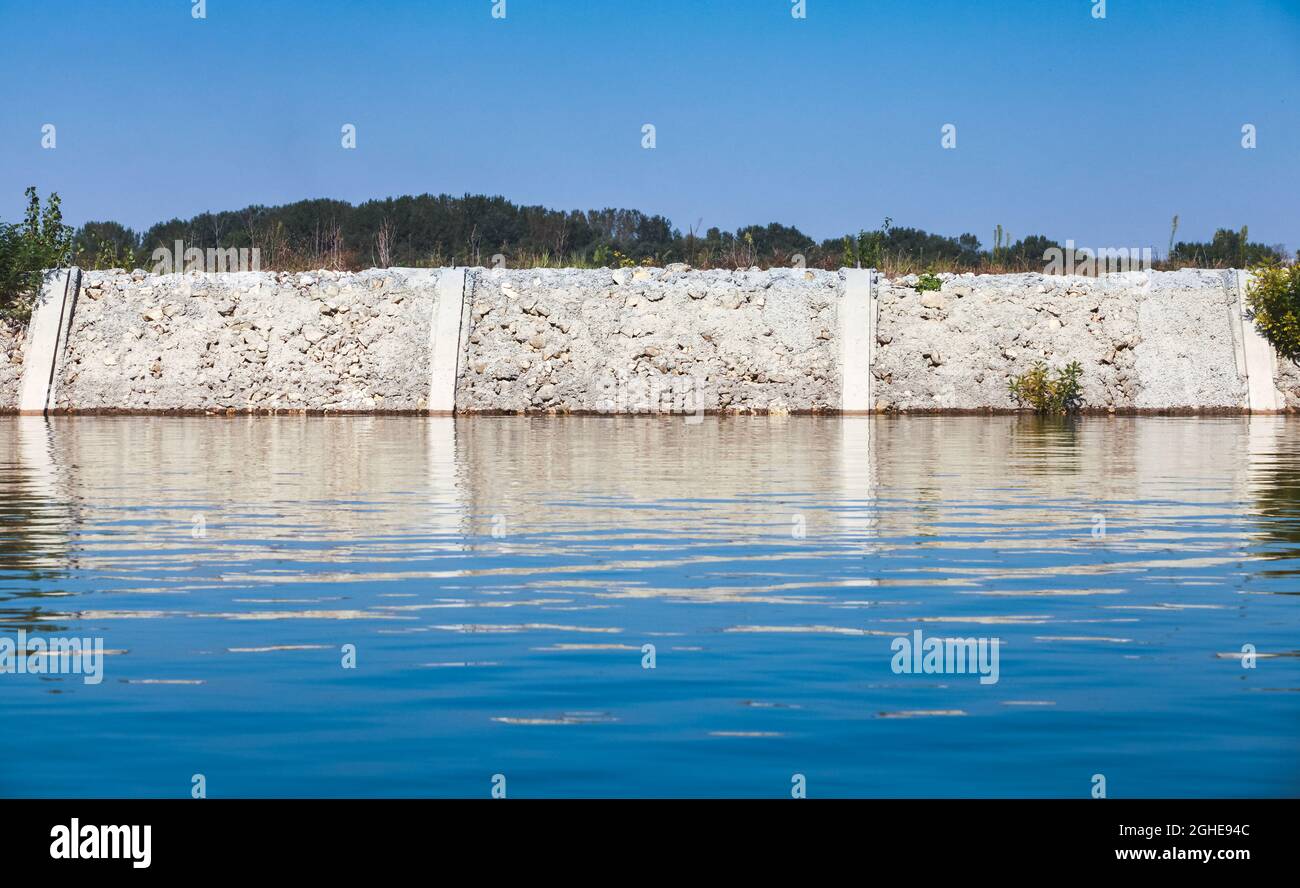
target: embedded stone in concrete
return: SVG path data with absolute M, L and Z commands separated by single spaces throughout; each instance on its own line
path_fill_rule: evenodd
M 914 274 L 879 283 L 880 312 L 872 367 L 875 406 L 898 410 L 1014 409 L 1007 382 L 1039 362 L 1058 368 L 1074 360 L 1082 364 L 1083 407 L 1107 410 L 1240 410 L 1246 399 L 1245 380 L 1237 373 L 1234 342 L 1227 314 L 1224 271 L 1186 269 L 1175 272 L 1134 272 L 1097 277 L 1026 274 L 1003 275 L 939 274 L 942 300 L 923 300 Z
M 16 321 L 0 317 L 0 413 L 17 411 L 22 374 L 26 327 Z
M 63 411 L 343 412 L 424 411 L 429 393 L 429 338 L 436 269 L 385 269 L 360 272 L 315 271 L 310 274 L 255 272 L 166 274 L 90 271 L 84 278 L 55 404 Z
M 1140 387 L 1133 400 L 1134 406 L 1144 409 L 1240 409 L 1245 399 L 1245 383 L 1236 370 L 1234 336 L 1223 323 L 1226 271 L 1184 269 L 1177 272 L 1129 273 L 1140 286 L 1131 291 L 1137 305 L 1139 342 L 1134 349 L 1134 364 Z
M 472 271 L 472 300 L 466 365 L 462 368 L 457 401 L 458 410 L 578 413 L 741 413 L 830 412 L 839 409 L 839 273 L 789 268 L 766 271 L 695 271 L 641 268 L 635 270 L 485 269 Z

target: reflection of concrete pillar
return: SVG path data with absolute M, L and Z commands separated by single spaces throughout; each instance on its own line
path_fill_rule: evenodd
M 1286 529 L 1290 525 L 1289 521 L 1277 521 L 1284 515 L 1280 512 L 1292 506 L 1285 493 L 1285 483 L 1279 478 L 1280 464 L 1277 458 L 1281 443 L 1285 438 L 1287 420 L 1284 416 L 1252 415 L 1246 419 L 1243 447 L 1234 455 L 1236 464 L 1244 471 L 1245 485 L 1235 485 L 1234 493 L 1247 503 L 1247 511 L 1255 520 L 1247 524 L 1241 535 L 1241 544 L 1248 547 L 1252 542 L 1285 541 L 1290 549 L 1296 540 Z M 1234 586 L 1241 591 L 1244 580 L 1240 574 Z
M 74 268 L 65 271 L 53 272 L 46 277 L 29 322 L 24 350 L 24 363 L 19 392 L 18 411 L 23 414 L 42 415 L 54 408 L 63 354 L 66 349 L 67 338 L 81 277 L 80 269 Z
M 839 310 L 840 336 L 840 362 L 842 373 L 841 398 L 841 411 L 845 413 L 865 413 L 872 410 L 871 362 L 875 336 L 874 332 L 875 320 L 873 285 L 874 269 L 843 269 L 843 291 Z
M 18 464 L 21 480 L 21 493 L 19 497 L 29 518 L 20 535 L 22 542 L 21 552 L 13 566 L 25 569 L 61 570 L 69 567 L 69 535 L 74 524 L 68 492 L 61 490 L 60 470 L 55 456 L 54 427 L 47 418 L 37 415 L 27 415 L 16 418 Z
M 466 269 L 444 269 L 439 273 L 436 289 L 436 300 L 431 321 L 430 340 L 430 392 L 427 408 L 430 413 L 452 413 L 455 409 L 455 393 L 461 349 L 462 318 L 465 305 Z
M 1247 419 L 1244 460 L 1239 454 L 1236 462 L 1246 467 L 1246 485 L 1249 495 L 1258 500 L 1260 491 L 1269 492 L 1276 487 L 1278 464 L 1276 459 L 1287 421 L 1283 416 L 1252 416 Z
M 1244 310 L 1248 274 L 1239 270 L 1231 273 L 1233 281 L 1230 285 L 1235 307 L 1233 313 L 1236 323 L 1240 325 L 1242 352 L 1248 395 L 1247 407 L 1253 412 L 1277 412 L 1282 410 L 1285 403 L 1284 395 L 1276 387 L 1276 353 L 1272 346 L 1256 329 L 1252 319 L 1245 317 Z
M 53 454 L 53 429 L 48 419 L 40 416 L 25 415 L 18 419 L 19 461 L 25 485 L 32 495 L 52 501 L 58 499 L 56 463 Z
M 846 416 L 840 420 L 841 443 L 839 455 L 839 498 L 841 506 L 837 513 L 841 534 L 855 538 L 870 538 L 878 535 L 878 519 L 874 511 L 878 481 L 872 449 L 872 431 L 873 418 L 868 416 Z
M 464 454 L 458 454 L 456 443 L 456 420 L 450 416 L 436 416 L 427 419 L 426 460 L 428 485 L 433 508 L 430 524 L 435 534 L 462 538 L 467 532 L 466 497 L 462 485 L 468 478 L 468 473 L 463 466 Z M 448 541 L 448 547 L 459 551 L 465 549 L 462 541 Z

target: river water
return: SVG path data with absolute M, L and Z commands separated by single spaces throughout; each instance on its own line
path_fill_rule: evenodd
M 1109 797 L 1297 795 L 1300 785 L 1300 422 L 1282 417 L 1037 419 L 1030 417 L 723 418 L 85 417 L 52 419 L 0 417 L 0 639 L 102 639 L 102 678 L 48 671 L 0 673 L 0 796 L 189 796 L 199 784 L 209 796 L 489 796 L 682 796 L 868 796 L 1090 796 L 1102 782 Z M 899 670 L 901 640 L 971 638 L 988 657 L 961 670 Z

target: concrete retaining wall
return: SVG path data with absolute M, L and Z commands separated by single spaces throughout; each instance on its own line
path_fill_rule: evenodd
M 830 411 L 839 405 L 840 379 L 835 331 L 839 274 L 819 271 L 699 272 L 624 269 L 617 271 L 476 271 L 471 277 L 471 325 L 466 366 L 459 377 L 457 404 L 459 409 L 515 411 L 533 409 L 572 412 L 691 412 L 701 403 L 709 410 Z
M 76 307 L 56 403 L 63 411 L 126 410 L 254 411 L 259 410 L 366 411 L 418 411 L 426 408 L 429 383 L 429 329 L 436 301 L 437 270 L 293 274 L 253 273 L 155 275 L 87 272 Z
M 1300 369 L 1275 358 L 1242 315 L 1238 273 L 1219 271 L 1129 273 L 1102 277 L 941 275 L 942 289 L 918 293 L 914 277 L 886 280 L 870 273 L 782 269 L 763 272 L 692 271 L 679 266 L 666 269 L 571 270 L 394 269 L 360 272 L 173 274 L 87 272 L 68 306 L 63 340 L 42 345 L 59 358 L 47 401 L 55 411 L 350 412 L 402 411 L 630 413 L 904 411 L 1013 409 L 1006 381 L 1041 360 L 1056 367 L 1075 359 L 1083 365 L 1084 406 L 1102 411 L 1300 409 Z M 0 410 L 18 410 L 18 390 L 43 385 L 36 368 L 23 367 L 23 331 L 0 327 Z
M 1077 359 L 1083 366 L 1083 401 L 1092 408 L 1139 409 L 1236 409 L 1245 405 L 1246 385 L 1237 368 L 1231 322 L 1232 297 L 1226 272 L 1186 270 L 1168 273 L 1129 273 L 1097 278 L 1032 274 L 993 276 L 962 275 L 948 279 L 940 291 L 921 293 L 899 281 L 879 288 L 880 313 L 873 373 L 877 381 L 876 409 L 922 409 L 1012 408 L 1006 382 L 1038 359 L 1056 367 Z

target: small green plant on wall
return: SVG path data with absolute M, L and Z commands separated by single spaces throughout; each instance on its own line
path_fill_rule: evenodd
M 1300 265 L 1289 266 L 1272 265 L 1259 267 L 1252 271 L 1253 279 L 1247 291 L 1247 303 L 1253 311 L 1256 328 L 1284 358 L 1300 364 Z
M 1082 366 L 1076 361 L 1052 373 L 1044 362 L 1036 362 L 1028 371 L 1011 379 L 1008 384 L 1010 394 L 1017 404 L 1033 408 L 1037 413 L 1047 415 L 1059 415 L 1077 410 L 1080 402 Z
M 927 272 L 919 276 L 915 286 L 916 292 L 936 291 L 940 290 L 942 286 L 942 282 L 936 275 Z

